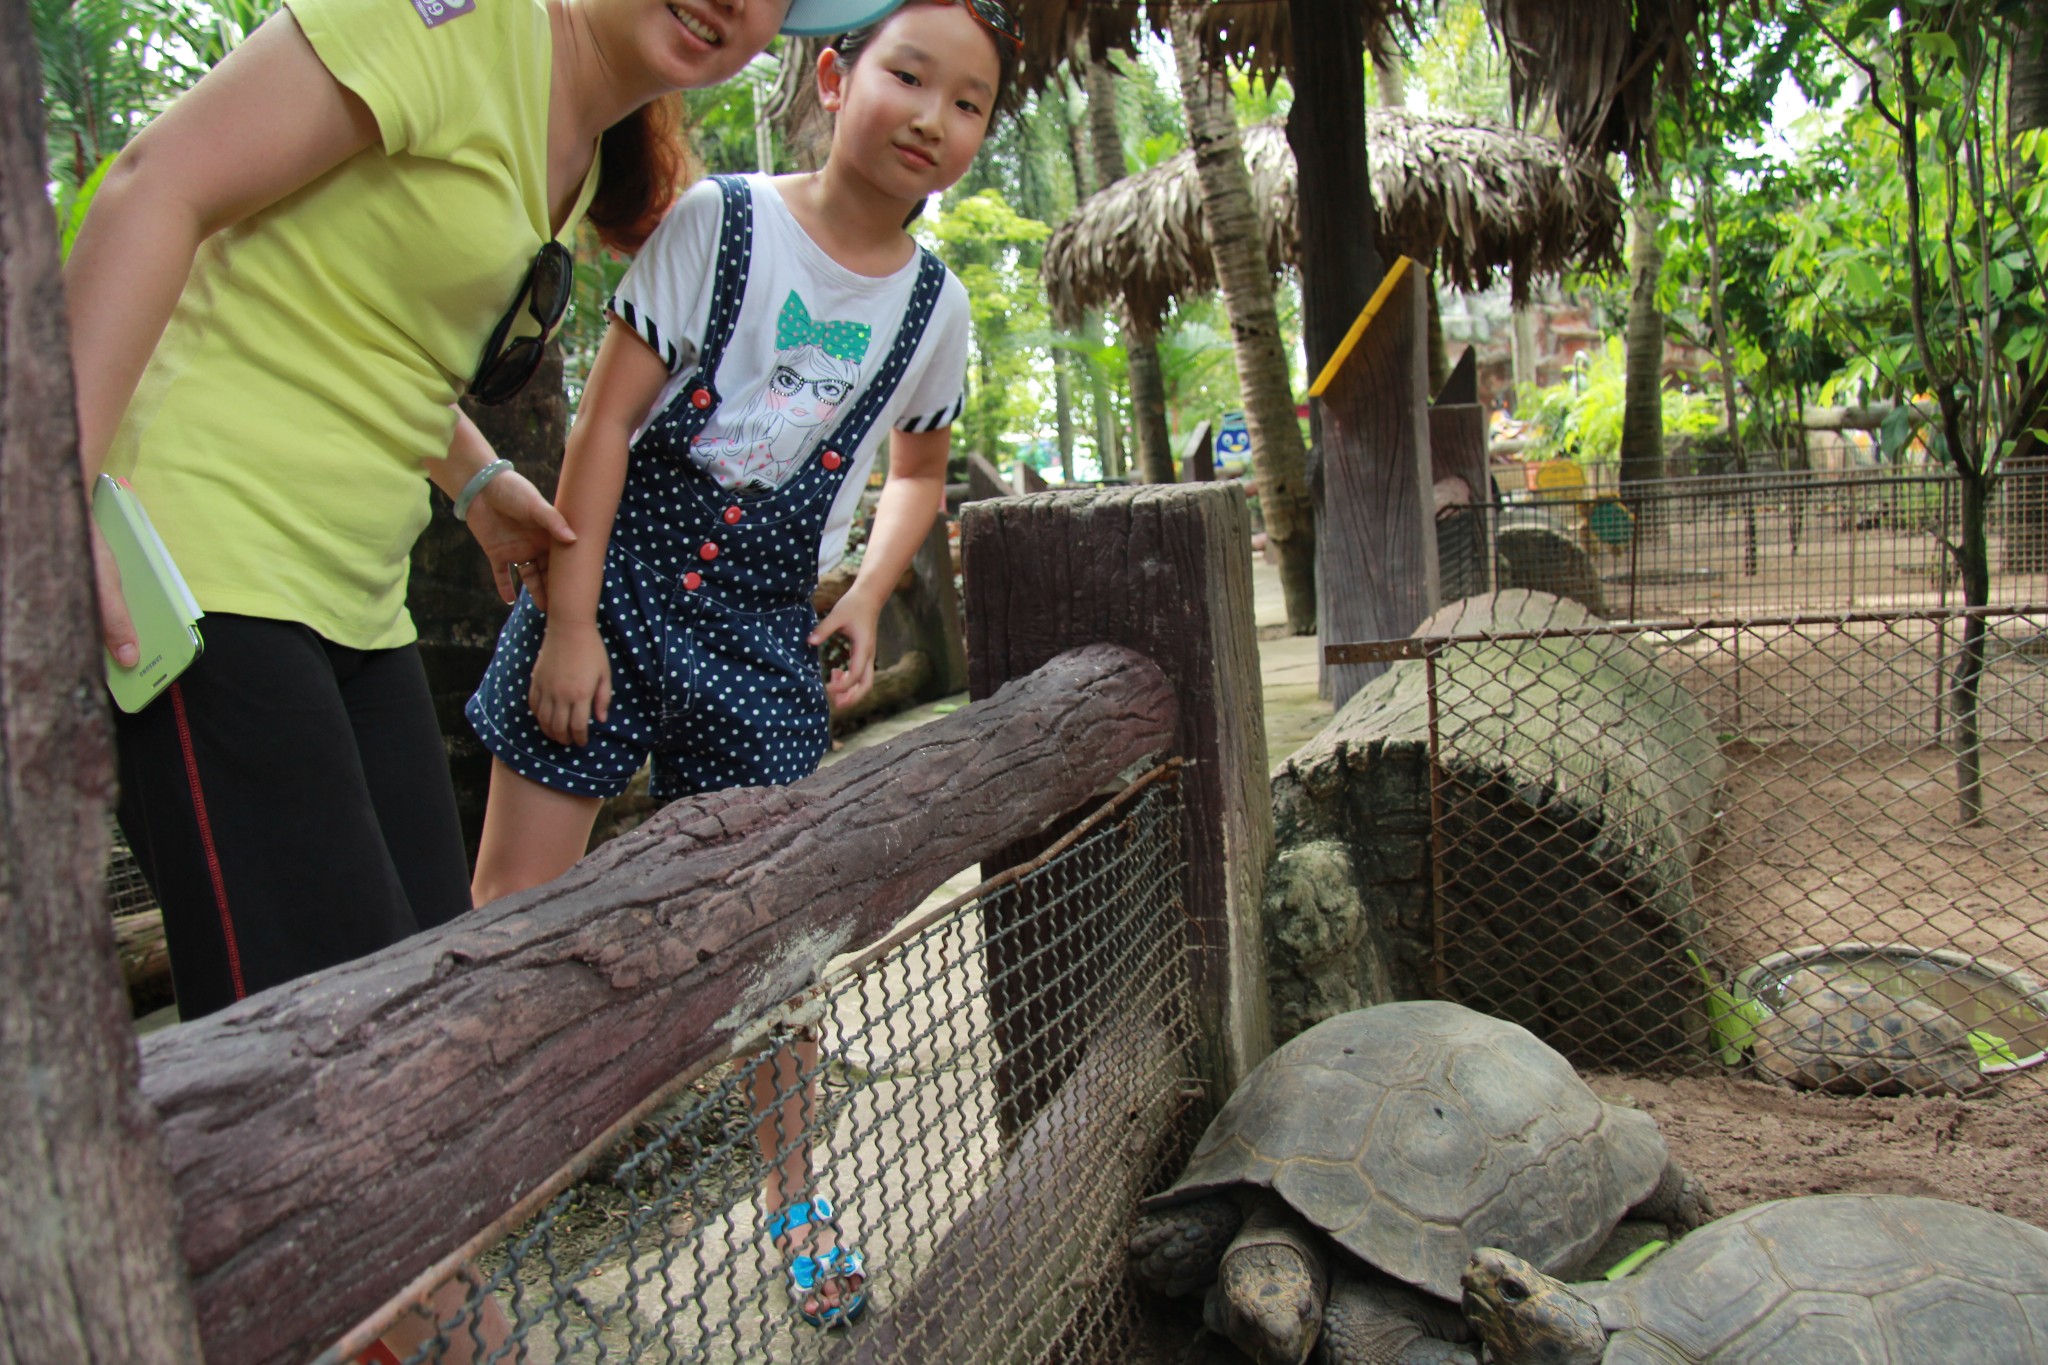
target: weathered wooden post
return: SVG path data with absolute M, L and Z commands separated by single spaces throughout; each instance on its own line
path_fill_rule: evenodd
M 1435 515 L 1441 599 L 1447 603 L 1491 590 L 1491 521 L 1493 499 L 1487 455 L 1487 425 L 1484 407 L 1479 403 L 1474 352 L 1468 345 L 1429 410 L 1429 442 L 1433 481 L 1462 480 L 1469 491 L 1469 503 L 1438 510 Z
M 1320 645 L 1404 638 L 1439 606 L 1440 591 L 1431 492 L 1430 428 L 1427 415 L 1426 272 L 1405 265 L 1397 261 L 1310 393 L 1320 398 L 1326 451 L 1318 571 Z M 1321 692 L 1339 708 L 1363 685 L 1384 670 L 1383 664 L 1325 664 L 1321 668 Z M 1339 453 L 1361 447 L 1368 457 L 1357 461 Z
M 971 696 L 983 698 L 1070 648 L 1098 642 L 1121 644 L 1153 659 L 1173 685 L 1181 703 L 1174 752 L 1188 762 L 1181 777 L 1186 814 L 1186 907 L 1193 926 L 1192 983 L 1200 1037 L 1197 1064 L 1212 1101 L 1219 1103 L 1270 1048 L 1259 910 L 1273 834 L 1260 682 L 1251 600 L 1248 508 L 1237 485 L 1192 484 L 1055 493 L 972 504 L 962 514 Z M 1062 993 L 1031 971 L 1027 906 L 1012 904 L 1016 932 L 999 935 L 1009 960 L 991 964 L 992 1012 L 1015 1019 L 1024 1031 L 1059 1016 L 1061 1000 L 1084 989 L 1070 977 Z M 1007 1095 L 1006 1124 L 1022 1124 L 1053 1091 L 1084 1040 L 1060 1040 L 1064 1057 L 1039 1058 L 1029 1095 Z M 987 875 L 1029 860 L 1050 843 L 1052 833 L 1008 848 L 982 864 Z
M 138 1059 L 100 879 L 113 770 L 77 460 L 75 405 L 53 217 L 46 195 L 41 89 L 26 4 L 0 3 L 0 1229 L 0 1363 L 26 1365 L 114 1362 L 170 1365 L 199 1359 L 197 1332 L 176 1242 L 177 1220 L 155 1115 L 137 1091 Z

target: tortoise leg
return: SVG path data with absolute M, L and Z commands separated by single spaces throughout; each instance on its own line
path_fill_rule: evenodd
M 1468 1344 L 1474 1336 L 1463 1315 L 1449 1304 L 1381 1276 L 1361 1278 L 1339 1270 L 1332 1283 L 1316 1355 L 1321 1365 L 1477 1365 L 1477 1352 Z
M 1322 1326 L 1328 1274 L 1319 1237 L 1276 1197 L 1257 1202 L 1224 1255 L 1210 1309 L 1212 1328 L 1218 1329 L 1260 1365 L 1300 1365 L 1307 1357 Z
M 1244 1218 L 1235 1200 L 1226 1195 L 1217 1195 L 1140 1215 L 1129 1240 L 1127 1263 L 1133 1277 L 1144 1287 L 1166 1296 L 1181 1296 L 1197 1291 L 1213 1281 L 1223 1256 Z
M 1675 1158 L 1669 1158 L 1656 1189 L 1630 1210 L 1628 1216 L 1662 1222 L 1676 1233 L 1693 1230 L 1711 1219 L 1714 1214 L 1704 1186 L 1680 1165 Z

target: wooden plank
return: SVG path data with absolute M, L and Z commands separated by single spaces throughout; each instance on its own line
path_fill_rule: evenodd
M 1491 589 L 1492 537 L 1489 506 L 1493 502 L 1489 468 L 1487 414 L 1477 400 L 1476 367 L 1472 347 L 1466 347 L 1429 411 L 1428 424 L 1432 479 L 1439 485 L 1450 478 L 1464 481 L 1469 501 L 1462 505 L 1434 509 L 1441 600 L 1447 602 L 1486 592 Z
M 1215 479 L 1213 423 L 1207 419 L 1198 423 L 1185 441 L 1181 457 L 1180 482 L 1209 482 Z
M 1156 661 L 1183 702 L 1172 750 L 1189 761 L 1181 777 L 1187 814 L 1185 901 L 1198 947 L 1191 964 L 1200 1040 L 1199 1072 L 1217 1104 L 1269 1050 L 1259 906 L 1273 833 L 1258 658 L 1252 618 L 1248 508 L 1238 484 L 1196 484 L 1053 493 L 970 507 L 962 518 L 971 695 L 985 696 L 1065 650 L 1093 640 L 1120 643 Z M 1058 998 L 1035 986 L 1032 971 L 997 961 L 991 971 L 1017 998 L 991 1000 L 1000 1018 L 1008 1005 L 1058 1013 Z M 1037 851 L 1028 841 L 984 862 L 987 873 L 1026 860 Z M 1009 1115 L 1017 1124 L 1030 1122 L 1030 1104 Z
M 970 452 L 965 456 L 969 477 L 967 502 L 1014 496 L 1016 491 L 987 458 L 976 452 Z
M 1431 495 L 1431 461 L 1426 395 L 1426 273 L 1409 270 L 1388 296 L 1321 400 L 1325 451 L 1323 516 L 1319 531 L 1319 632 L 1322 645 L 1405 637 L 1436 608 L 1440 590 Z M 1322 665 L 1322 692 L 1341 707 L 1382 665 Z
M 1473 346 L 1467 345 L 1448 375 L 1444 384 L 1432 401 L 1433 406 L 1478 405 L 1480 401 L 1477 381 L 1475 352 Z
M 911 565 L 912 582 L 904 596 L 915 627 L 917 646 L 931 660 L 932 672 L 918 695 L 929 701 L 963 692 L 967 686 L 965 641 L 959 593 L 955 580 L 955 561 L 948 517 L 939 516 L 934 523 Z
M 165 1364 L 199 1359 L 193 1317 L 172 1232 L 176 1217 L 154 1115 L 138 1094 L 135 1044 L 101 880 L 114 775 L 79 472 L 75 396 L 53 214 L 46 196 L 42 87 L 28 5 L 0 4 L 0 1230 L 0 1360 L 24 1365 Z
M 1127 649 L 1103 645 L 1067 653 L 989 699 L 846 759 L 791 787 L 737 789 L 678 801 L 543 888 L 505 899 L 360 961 L 258 995 L 216 1015 L 144 1039 L 144 1092 L 161 1113 L 210 1365 L 304 1361 L 401 1290 L 420 1267 L 447 1256 L 662 1083 L 721 1050 L 765 1011 L 806 988 L 834 954 L 877 938 L 944 880 L 1019 832 L 1037 829 L 1164 750 L 1178 729 L 1173 690 L 1158 666 Z

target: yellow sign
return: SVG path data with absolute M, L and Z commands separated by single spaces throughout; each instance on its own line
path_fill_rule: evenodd
M 1584 472 L 1575 461 L 1559 459 L 1542 462 L 1529 468 L 1528 479 L 1532 490 L 1542 492 L 1571 492 L 1583 489 L 1586 485 Z

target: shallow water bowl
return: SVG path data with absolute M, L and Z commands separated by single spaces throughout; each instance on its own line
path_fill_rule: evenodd
M 1811 972 L 1858 992 L 1877 992 L 1896 1001 L 1924 1001 L 1956 1021 L 1968 1033 L 1981 1074 L 1989 1078 L 2035 1066 L 2048 1057 L 2048 988 L 2030 972 L 1952 950 L 1919 948 L 1912 945 L 1849 942 L 1805 947 L 1772 955 L 1740 973 L 1733 983 L 1734 1010 L 1743 1025 L 1753 1026 L 1787 1004 L 1786 982 L 1799 972 Z

